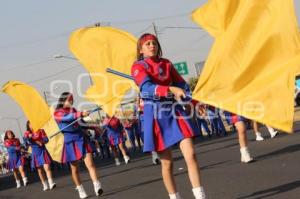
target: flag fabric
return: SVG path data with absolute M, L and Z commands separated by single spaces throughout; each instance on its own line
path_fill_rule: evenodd
M 124 31 L 110 27 L 88 27 L 86 28 L 82 28 L 73 32 L 70 38 L 69 43 L 70 50 L 86 69 L 89 73 L 92 79 L 93 84 L 86 92 L 87 99 L 102 107 L 105 112 L 110 115 L 114 114 L 124 95 L 130 88 L 136 88 L 134 81 L 106 72 L 107 68 L 115 70 L 122 73 L 130 75 L 130 70 L 133 63 L 136 59 L 136 49 L 137 39 L 130 34 Z
M 39 129 L 44 129 L 48 137 L 58 131 L 59 129 L 53 117 L 53 113 L 44 100 L 40 95 L 36 89 L 22 82 L 16 81 L 10 81 L 2 87 L 2 92 L 7 94 L 19 104 L 28 120 L 29 120 L 34 131 L 36 131 Z M 46 145 L 47 149 L 49 152 L 53 160 L 60 162 L 61 158 L 63 143 L 63 134 L 59 134 L 51 139 L 49 141 Z
M 294 100 L 295 78 L 296 74 L 300 72 L 300 38 L 293 0 L 265 0 L 253 1 L 231 0 L 209 0 L 206 4 L 195 10 L 192 14 L 192 19 L 203 28 L 207 30 L 215 39 L 214 43 L 203 70 L 200 76 L 192 97 L 203 102 L 257 121 L 288 132 L 292 131 L 294 111 Z

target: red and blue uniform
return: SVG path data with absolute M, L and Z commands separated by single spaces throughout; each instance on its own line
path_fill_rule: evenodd
M 220 135 L 222 132 L 225 136 L 227 134 L 219 112 L 219 109 L 209 105 L 207 107 L 207 113 L 209 120 L 211 124 L 212 132 L 216 134 L 216 135 Z
M 224 111 L 224 113 L 226 120 L 228 123 L 229 124 L 236 125 L 234 124 L 241 121 L 245 122 L 247 119 L 241 116 L 230 112 Z
M 103 127 L 107 130 L 107 134 L 109 142 L 111 146 L 116 146 L 119 144 L 124 142 L 125 141 L 124 134 L 124 130 L 123 126 L 120 121 L 119 119 L 114 116 L 111 118 L 106 118 L 103 123 L 104 123 L 104 125 Z
M 191 119 L 187 119 L 187 114 L 180 104 L 174 106 L 175 98 L 169 95 L 169 86 L 173 86 L 181 88 L 185 91 L 187 95 L 190 95 L 190 90 L 188 85 L 178 73 L 170 61 L 162 58 L 145 58 L 147 59 L 140 60 L 134 63 L 131 70 L 132 76 L 140 89 L 140 95 L 144 102 L 143 118 L 144 140 L 144 152 L 155 151 L 163 151 L 186 138 L 191 138 L 199 133 L 197 128 L 194 124 Z
M 7 139 L 4 141 L 4 145 L 7 149 L 8 154 L 7 169 L 10 170 L 16 169 L 20 167 L 20 166 L 24 166 L 25 160 L 24 162 L 24 158 L 21 156 L 20 147 L 20 142 L 18 138 L 14 138 L 12 139 Z
M 68 127 L 67 128 L 68 125 L 76 120 L 81 117 L 81 112 L 79 112 L 74 108 L 59 108 L 61 109 L 57 109 L 54 113 L 55 119 L 60 129 L 66 128 L 62 131 L 62 132 L 64 136 L 64 143 L 62 157 L 61 161 L 64 163 L 80 160 L 82 158 L 87 154 L 85 153 L 91 153 L 92 151 L 91 147 L 84 138 L 84 133 L 80 126 L 77 122 L 72 125 Z
M 37 130 L 39 131 L 34 132 L 26 131 L 24 135 L 24 140 L 27 145 L 28 145 L 32 148 L 31 159 L 31 168 L 35 168 L 43 166 L 45 164 L 50 164 L 52 160 L 52 159 L 49 153 L 46 148 L 45 144 L 49 141 L 47 136 L 44 130 L 42 129 Z M 32 135 L 30 139 L 30 134 L 32 134 Z

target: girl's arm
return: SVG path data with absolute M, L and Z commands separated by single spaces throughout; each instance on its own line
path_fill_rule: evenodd
M 159 85 L 154 83 L 148 74 L 143 64 L 139 62 L 135 62 L 133 66 L 132 65 L 131 74 L 134 79 L 135 83 L 139 86 L 141 94 L 143 98 L 148 98 L 152 99 L 160 97 L 167 97 L 169 93 L 169 86 L 165 86 Z
M 40 129 L 41 133 L 41 139 L 43 140 L 41 140 L 43 144 L 45 144 L 49 142 L 49 140 L 47 136 L 47 135 L 43 129 Z
M 77 111 L 69 113 L 66 113 L 62 110 L 57 110 L 54 114 L 55 120 L 59 122 L 72 122 L 79 118 L 82 115 L 81 112 L 77 112 Z

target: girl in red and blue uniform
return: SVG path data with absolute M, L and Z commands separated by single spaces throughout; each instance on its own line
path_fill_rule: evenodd
M 133 121 L 128 119 L 126 119 L 124 123 L 124 127 L 126 131 L 131 144 L 133 150 L 136 151 L 136 142 L 135 144 L 136 138 L 134 132 L 133 125 Z
M 126 152 L 123 142 L 124 142 L 124 132 L 125 134 L 124 128 L 120 121 L 117 117 L 113 116 L 111 117 L 107 116 L 103 122 L 103 128 L 105 128 L 111 148 L 114 154 L 116 167 L 120 165 L 120 162 L 118 156 L 117 147 L 119 148 L 123 156 L 125 162 L 127 165 L 130 159 Z
M 144 34 L 139 39 L 137 45 L 137 61 L 133 64 L 131 72 L 132 76 L 139 87 L 141 97 L 144 102 L 144 152 L 158 151 L 162 165 L 162 174 L 164 183 L 171 199 L 177 199 L 181 197 L 177 191 L 172 170 L 173 161 L 172 156 L 171 147 L 178 143 L 186 162 L 193 193 L 196 199 L 202 199 L 206 198 L 204 190 L 200 183 L 200 171 L 193 146 L 192 139 L 199 132 L 191 119 L 187 119 L 185 109 L 181 103 L 175 103 L 187 98 L 190 93 L 189 86 L 179 74 L 169 60 L 162 58 L 162 50 L 156 36 L 149 34 Z
M 28 185 L 28 181 L 24 170 L 24 160 L 21 155 L 20 148 L 20 140 L 14 136 L 16 135 L 11 130 L 7 130 L 5 133 L 4 140 L 4 145 L 7 149 L 8 155 L 7 168 L 8 170 L 12 170 L 16 181 L 17 187 L 18 188 L 22 187 L 21 186 L 21 182 L 17 171 L 19 170 L 20 173 L 25 187 L 26 186 Z
M 238 137 L 240 146 L 241 160 L 242 163 L 249 163 L 253 161 L 253 159 L 250 154 L 248 147 L 247 133 L 246 132 L 247 129 L 245 124 L 246 118 L 243 117 L 226 111 L 225 110 L 224 114 L 226 118 L 227 122 L 235 127 L 238 133 Z
M 89 115 L 87 111 L 79 112 L 73 107 L 73 96 L 70 92 L 65 92 L 60 96 L 58 104 L 54 113 L 55 119 L 60 129 L 63 129 L 62 132 L 64 136 L 64 143 L 62 157 L 62 163 L 70 163 L 72 176 L 74 182 L 79 193 L 79 198 L 87 198 L 87 195 L 81 183 L 79 172 L 79 162 L 82 158 L 88 170 L 94 186 L 94 190 L 97 196 L 101 195 L 103 192 L 100 181 L 99 182 L 98 178 L 95 165 L 91 154 L 92 150 L 88 143 L 84 138 L 84 133 L 80 126 L 79 121 L 70 126 L 69 125 L 77 119 L 85 117 Z
M 37 130 L 39 131 L 34 132 L 31 126 L 29 121 L 28 120 L 26 126 L 27 130 L 24 135 L 24 140 L 27 145 L 31 147 L 32 150 L 31 155 L 31 168 L 33 169 L 37 169 L 39 176 L 43 186 L 43 191 L 45 191 L 49 189 L 51 190 L 56 187 L 56 185 L 53 180 L 50 165 L 52 161 L 52 159 L 49 153 L 46 148 L 45 144 L 49 141 L 47 136 L 44 130 L 42 129 Z M 41 168 L 44 168 L 44 170 L 48 179 L 49 187 L 48 185 L 45 177 L 43 173 L 43 169 Z

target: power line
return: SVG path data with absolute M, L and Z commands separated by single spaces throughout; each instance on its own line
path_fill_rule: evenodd
M 178 13 L 180 14 L 165 16 L 152 18 L 148 18 L 136 20 L 120 21 L 110 21 L 110 23 L 115 24 L 119 24 L 124 25 L 138 23 L 153 21 L 161 20 L 165 20 L 167 19 L 181 17 L 187 16 L 191 13 Z
M 71 29 L 70 31 L 66 31 L 62 33 L 54 35 L 51 35 L 43 38 L 32 40 L 20 42 L 12 43 L 8 44 L 0 45 L 0 48 L 5 48 L 18 47 L 23 46 L 30 45 L 43 42 L 49 40 L 47 41 L 52 40 L 62 37 L 66 37 L 71 33 Z
M 71 70 L 82 65 L 79 64 L 77 64 L 64 70 L 62 70 L 58 72 L 44 77 L 34 80 L 27 82 L 30 83 L 34 83 L 42 81 L 49 79 L 51 79 L 51 78 L 59 75 L 66 72 Z
M 36 62 L 34 62 L 29 64 L 21 65 L 12 67 L 8 67 L 10 68 L 6 70 L 0 70 L 0 72 L 8 72 L 18 69 L 23 68 L 21 69 L 28 68 L 29 68 L 40 64 L 49 62 L 54 60 L 53 58 L 49 59 L 50 58 Z
M 191 29 L 202 30 L 202 28 L 198 27 L 191 27 L 177 26 L 164 26 L 161 28 L 168 29 Z

